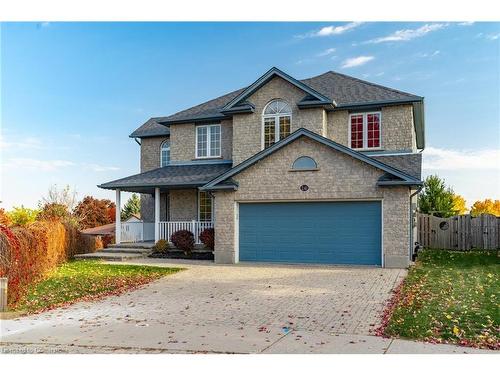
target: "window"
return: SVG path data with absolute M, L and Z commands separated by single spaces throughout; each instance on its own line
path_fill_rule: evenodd
M 312 170 L 317 169 L 317 164 L 313 158 L 306 156 L 301 156 L 295 160 L 292 166 L 293 171 L 294 170 Z
M 219 124 L 214 125 L 205 125 L 196 127 L 196 157 L 200 158 L 221 157 L 221 128 Z
M 285 101 L 277 99 L 269 103 L 264 110 L 263 117 L 263 148 L 267 148 L 290 134 L 291 124 L 291 115 L 292 113 L 291 108 Z
M 381 125 L 380 117 L 380 112 L 372 112 L 374 113 L 354 114 L 350 114 L 350 147 L 354 149 L 381 148 L 381 133 L 380 129 Z
M 161 144 L 160 153 L 160 166 L 163 167 L 169 164 L 170 160 L 170 142 L 168 139 Z
M 200 191 L 199 194 L 198 204 L 199 208 L 199 221 L 212 221 L 212 211 L 213 201 L 211 196 L 206 192 Z

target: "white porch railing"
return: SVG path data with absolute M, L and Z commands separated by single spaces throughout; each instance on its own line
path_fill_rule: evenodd
M 121 222 L 121 242 L 135 242 L 150 241 L 154 241 L 154 223 L 144 222 Z
M 180 230 L 188 230 L 194 234 L 196 244 L 201 244 L 199 237 L 200 233 L 204 230 L 208 228 L 213 228 L 215 224 L 211 221 L 196 221 L 163 221 L 159 222 L 159 235 L 160 239 L 164 239 L 170 242 L 170 238 L 173 233 Z

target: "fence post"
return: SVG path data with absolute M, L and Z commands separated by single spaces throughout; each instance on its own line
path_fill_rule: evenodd
M 2 277 L 1 279 L 0 277 L 0 312 L 4 312 L 7 311 L 7 298 L 8 284 L 8 280 L 6 277 Z

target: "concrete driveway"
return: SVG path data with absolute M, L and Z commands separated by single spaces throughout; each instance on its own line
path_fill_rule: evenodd
M 98 302 L 76 304 L 70 307 L 8 321 L 1 321 L 3 351 L 62 352 L 168 352 L 268 353 L 349 352 L 383 353 L 388 351 L 393 341 L 370 336 L 370 332 L 379 322 L 379 316 L 392 288 L 404 277 L 406 271 L 393 269 L 249 265 L 178 264 L 188 269 L 159 280 L 140 289 L 120 296 L 110 297 Z M 155 263 L 159 261 L 147 260 L 140 263 Z

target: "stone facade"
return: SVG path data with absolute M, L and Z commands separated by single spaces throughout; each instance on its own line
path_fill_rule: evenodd
M 318 133 L 325 136 L 324 131 L 326 120 L 325 110 L 319 108 L 305 109 L 299 109 L 296 104 L 306 96 L 305 92 L 288 82 L 279 77 L 275 77 L 249 97 L 248 101 L 252 103 L 255 107 L 254 112 L 249 114 L 234 114 L 233 119 L 233 163 L 236 165 L 262 150 L 262 114 L 266 105 L 274 99 L 283 99 L 292 107 L 292 111 L 291 132 L 292 132 L 302 127 Z
M 172 142 L 171 147 L 171 160 L 177 162 L 183 162 L 196 160 L 196 148 L 195 144 L 196 140 L 196 125 L 192 123 L 190 124 L 180 124 L 172 126 L 170 128 Z M 221 121 L 221 157 L 217 159 L 232 160 L 232 146 L 233 138 L 232 119 Z
M 170 221 L 180 221 L 197 220 L 198 212 L 197 204 L 198 200 L 198 189 L 184 189 L 182 190 L 170 190 L 169 196 L 170 210 Z
M 399 105 L 397 106 L 390 106 L 382 107 L 381 114 L 381 123 L 382 141 L 381 145 L 384 150 L 402 150 L 412 152 L 416 152 L 416 137 L 413 119 L 413 109 L 411 105 Z
M 383 209 L 383 239 L 384 263 L 386 267 L 404 267 L 408 265 L 409 237 L 409 197 L 410 191 L 408 187 L 381 188 L 376 185 L 377 180 L 384 172 L 376 168 L 307 138 L 300 138 L 232 178 L 239 184 L 238 190 L 233 192 L 215 192 L 216 251 L 215 258 L 217 263 L 232 263 L 238 261 L 238 232 L 237 228 L 238 202 L 265 201 L 363 200 L 381 200 Z M 315 171 L 293 172 L 289 170 L 294 160 L 304 155 L 310 156 L 316 160 L 319 170 Z M 302 192 L 298 187 L 306 183 L 309 187 L 308 192 Z

